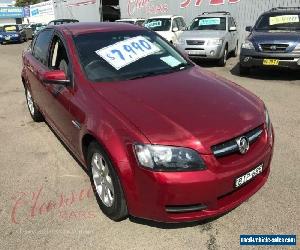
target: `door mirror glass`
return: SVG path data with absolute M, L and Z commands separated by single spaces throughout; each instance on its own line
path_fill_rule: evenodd
M 47 84 L 59 84 L 64 85 L 66 86 L 70 84 L 70 79 L 69 81 L 64 71 L 62 70 L 51 70 L 53 71 L 48 71 L 44 73 L 43 78 L 43 82 Z

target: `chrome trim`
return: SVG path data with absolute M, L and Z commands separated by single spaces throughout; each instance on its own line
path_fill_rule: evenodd
M 222 148 L 224 149 L 217 150 L 212 153 L 216 154 L 225 153 L 225 152 L 230 151 L 236 148 L 237 150 L 238 148 L 238 147 L 236 144 L 228 147 Z
M 220 149 L 214 150 L 213 149 L 213 154 L 216 156 L 220 156 L 218 157 L 224 156 L 228 154 L 238 152 L 239 150 L 239 148 L 237 142 L 236 143 L 237 138 L 245 137 L 248 139 L 249 143 L 250 144 L 251 144 L 256 141 L 263 132 L 263 129 L 261 128 L 255 133 L 251 135 L 251 131 L 240 136 L 241 137 L 234 138 L 228 141 L 229 142 L 234 142 L 235 144 L 228 146 L 225 147 Z M 251 136 L 248 135 L 250 134 Z
M 261 128 L 261 130 L 249 137 L 248 138 L 249 142 L 251 142 L 258 138 L 262 133 L 263 131 Z

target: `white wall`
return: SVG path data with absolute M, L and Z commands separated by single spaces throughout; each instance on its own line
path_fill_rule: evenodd
M 100 6 L 100 0 L 55 0 L 54 7 L 55 18 L 58 19 L 65 18 L 72 19 L 76 19 L 82 22 L 83 21 L 87 21 L 87 22 L 91 21 L 95 22 L 100 21 L 100 14 L 99 10 Z
M 0 26 L 2 26 L 8 24 L 16 24 L 16 19 L 12 18 L 0 18 Z
M 30 17 L 28 18 L 31 24 L 32 23 L 44 23 L 46 24 L 55 19 L 54 12 L 53 1 L 51 0 L 50 1 L 42 2 L 34 5 L 30 5 Z

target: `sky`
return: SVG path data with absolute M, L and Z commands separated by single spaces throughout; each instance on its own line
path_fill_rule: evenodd
M 16 1 L 14 0 L 0 0 L 0 5 L 13 4 L 11 3 Z

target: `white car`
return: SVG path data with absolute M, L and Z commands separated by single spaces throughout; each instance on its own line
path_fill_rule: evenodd
M 168 15 L 166 16 L 162 16 L 152 17 L 146 20 L 144 26 L 147 28 L 157 32 L 157 33 L 163 37 L 168 41 L 173 44 L 176 43 L 177 40 L 180 35 L 186 28 L 186 24 L 183 17 L 181 16 L 176 16 Z

